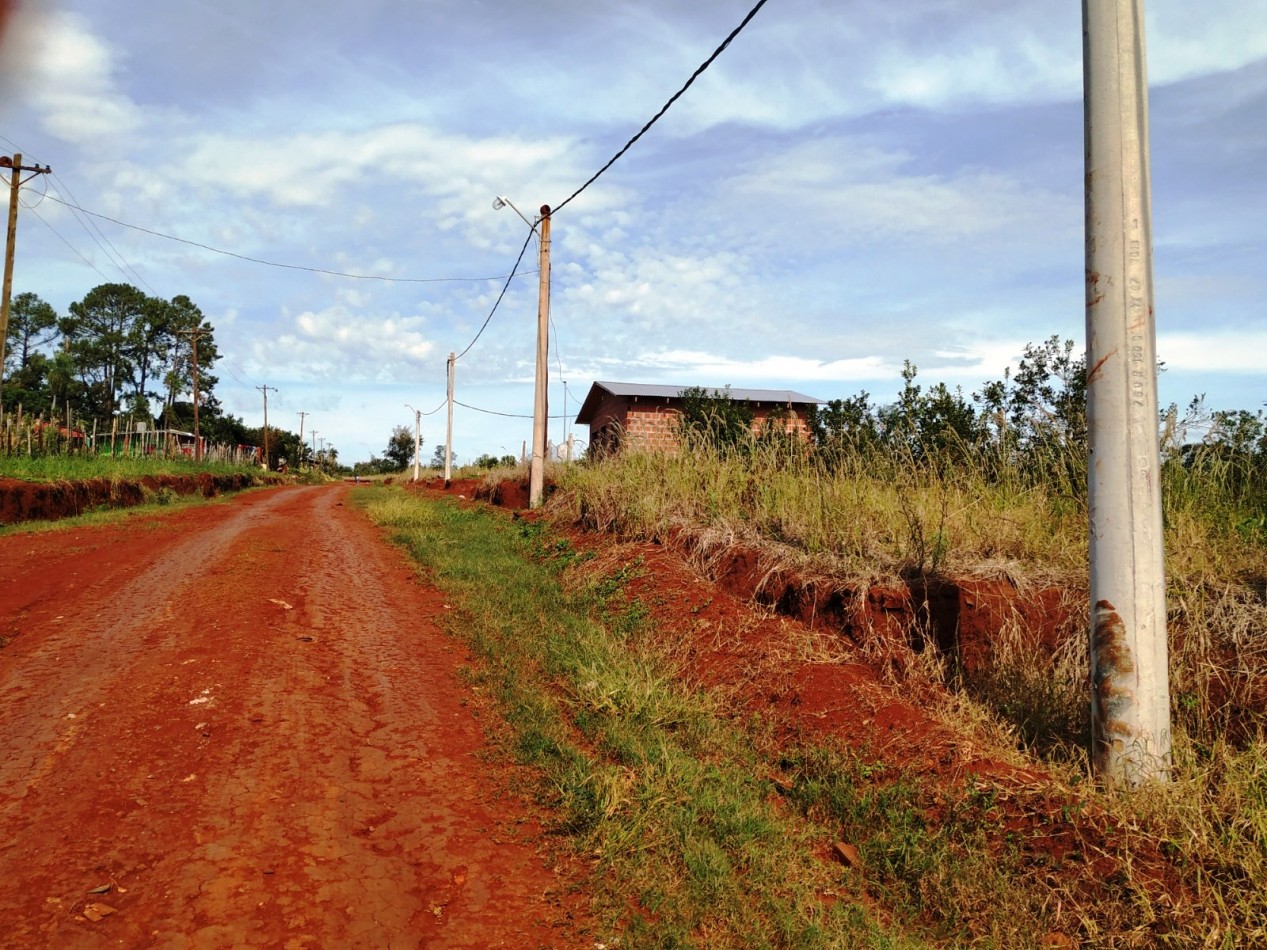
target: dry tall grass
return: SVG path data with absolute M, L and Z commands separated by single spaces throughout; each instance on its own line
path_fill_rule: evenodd
M 1087 550 L 1086 493 L 1067 475 L 1081 460 L 1068 457 L 1018 465 L 966 451 L 930 459 L 872 448 L 838 453 L 828 460 L 796 443 L 755 441 L 738 452 L 697 444 L 674 454 L 625 453 L 559 473 L 564 490 L 555 502 L 587 526 L 642 537 L 666 537 L 680 531 L 773 546 L 808 572 L 850 583 L 925 575 L 967 577 L 1005 573 L 1023 583 L 1061 585 L 1085 601 Z M 1122 826 L 1156 837 L 1180 856 L 1176 865 L 1203 900 L 1185 937 L 1198 946 L 1248 946 L 1267 939 L 1267 474 L 1220 452 L 1173 452 L 1163 469 L 1174 745 L 1173 782 L 1128 793 L 1102 793 L 1103 805 L 1119 817 Z M 996 722 L 998 740 L 1016 744 L 1066 778 L 1084 771 L 1088 706 L 1085 631 L 1073 628 L 1053 654 L 1036 652 L 1025 630 L 1003 630 L 990 671 L 970 681 L 948 678 L 947 686 L 963 688 L 950 702 L 976 704 L 970 718 Z M 924 663 L 909 668 L 938 676 L 948 666 Z

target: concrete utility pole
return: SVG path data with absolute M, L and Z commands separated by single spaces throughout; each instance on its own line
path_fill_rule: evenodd
M 317 448 L 318 434 L 316 429 L 312 430 L 310 435 L 312 447 L 313 461 L 314 466 L 319 466 L 319 460 L 317 454 Z
M 529 495 L 530 507 L 538 507 L 542 504 L 544 484 L 544 468 L 547 450 L 548 404 L 548 341 L 550 278 L 550 238 L 551 210 L 548 205 L 541 205 L 540 215 L 535 222 L 530 222 L 508 198 L 498 195 L 492 204 L 495 210 L 510 206 L 538 236 L 540 249 L 538 326 L 535 371 L 534 416 Z
M 420 477 L 420 453 L 421 447 L 420 422 L 421 412 L 410 405 L 406 403 L 406 408 L 410 409 L 415 415 L 415 449 L 412 481 L 417 481 Z
M 444 484 L 446 489 L 450 487 L 451 479 L 452 448 L 453 436 L 453 417 L 454 395 L 456 360 L 455 354 L 451 352 L 448 357 L 447 368 L 447 431 L 444 460 Z
M 539 507 L 543 502 L 544 479 L 544 468 L 547 450 L 548 374 L 548 335 L 550 292 L 550 240 L 551 210 L 547 204 L 540 207 L 539 230 L 540 258 L 539 306 L 537 336 L 533 436 L 533 448 L 530 469 L 529 502 L 531 508 Z
M 264 424 L 264 467 L 266 470 L 270 469 L 269 434 L 267 410 L 268 395 L 268 391 L 279 392 L 276 388 L 265 385 L 254 387 L 263 392 Z
M 21 171 L 32 171 L 32 176 L 51 173 L 51 166 L 23 166 L 21 153 L 15 153 L 12 157 L 0 155 L 0 168 L 10 168 L 11 173 L 6 245 L 3 282 L 0 286 L 0 384 L 2 384 L 5 358 L 7 354 L 7 338 L 16 244 L 16 235 L 21 179 Z M 0 388 L 0 419 L 3 411 L 2 387 Z
M 1095 773 L 1106 783 L 1119 785 L 1169 777 L 1171 746 L 1153 295 L 1148 121 L 1143 0 L 1083 0 L 1086 208 L 1086 292 L 1090 563 L 1090 664 L 1092 683 L 1092 759 Z

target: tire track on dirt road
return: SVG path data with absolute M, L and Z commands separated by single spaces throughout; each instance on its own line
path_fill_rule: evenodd
M 445 607 L 438 593 L 418 582 L 410 566 L 346 500 L 344 488 L 310 487 L 251 493 L 229 503 L 175 514 L 149 537 L 119 529 L 82 530 L 80 554 L 57 554 L 53 535 L 0 538 L 0 607 L 21 610 L 22 631 L 0 654 L 0 856 L 9 885 L 0 890 L 0 945 L 28 947 L 567 947 L 587 945 L 569 916 L 567 886 L 531 846 L 535 826 L 515 801 L 494 794 L 501 781 L 477 756 L 485 740 L 455 674 L 466 656 L 431 621 Z M 51 586 L 40 593 L 23 559 L 43 544 L 60 567 L 87 579 L 68 593 Z M 113 912 L 94 922 L 94 905 Z

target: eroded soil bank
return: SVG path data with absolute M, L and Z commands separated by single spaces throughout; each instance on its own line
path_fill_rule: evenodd
M 53 520 L 80 515 L 95 508 L 123 508 L 138 505 L 166 490 L 177 495 L 197 494 L 208 498 L 264 483 L 255 476 L 243 474 L 216 475 L 201 473 L 189 476 L 160 475 L 143 477 L 135 480 L 96 479 L 44 483 L 0 478 L 0 526 L 35 520 Z

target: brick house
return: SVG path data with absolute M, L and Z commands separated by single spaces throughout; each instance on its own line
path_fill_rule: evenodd
M 575 423 L 590 426 L 590 452 L 600 452 L 626 445 L 666 450 L 677 446 L 677 428 L 683 405 L 682 392 L 689 387 L 599 381 L 593 384 L 580 409 Z M 753 412 L 753 432 L 760 431 L 772 413 L 786 413 L 787 431 L 796 431 L 808 439 L 807 406 L 822 404 L 822 400 L 789 390 L 743 389 L 709 389 L 709 394 L 746 404 Z

